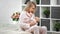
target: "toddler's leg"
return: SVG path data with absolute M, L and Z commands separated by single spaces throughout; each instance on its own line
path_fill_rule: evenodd
M 39 34 L 39 30 L 38 26 L 33 26 L 27 30 L 25 31 L 32 32 L 35 34 Z
M 43 26 L 40 28 L 40 30 L 41 34 L 47 34 L 47 27 Z

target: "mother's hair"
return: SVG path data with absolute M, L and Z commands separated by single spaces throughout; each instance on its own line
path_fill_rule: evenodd
M 32 1 L 28 1 L 30 2 L 27 2 L 27 6 L 23 9 L 26 11 L 29 11 L 29 8 L 33 6 L 31 5 L 34 5 L 36 9 L 36 3 Z M 33 13 L 34 13 L 34 12 L 33 11 Z

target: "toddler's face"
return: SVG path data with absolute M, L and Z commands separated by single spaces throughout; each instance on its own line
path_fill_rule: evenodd
M 37 17 L 35 17 L 35 20 L 39 22 L 40 19 Z

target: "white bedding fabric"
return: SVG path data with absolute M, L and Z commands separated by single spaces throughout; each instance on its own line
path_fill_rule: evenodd
M 0 30 L 0 34 L 31 34 L 31 33 L 23 31 L 18 32 L 20 31 L 18 31 L 8 30 Z
M 16 24 L 9 24 L 7 23 L 3 24 L 5 23 L 0 23 L 0 34 L 31 34 L 31 33 L 23 31 L 19 28 L 18 24 L 14 25 Z

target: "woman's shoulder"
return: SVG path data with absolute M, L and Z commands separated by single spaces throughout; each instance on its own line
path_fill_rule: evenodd
M 25 15 L 25 11 L 22 11 L 20 15 L 20 18 L 23 18 Z
M 27 11 L 22 11 L 21 14 L 25 14 L 26 12 Z

